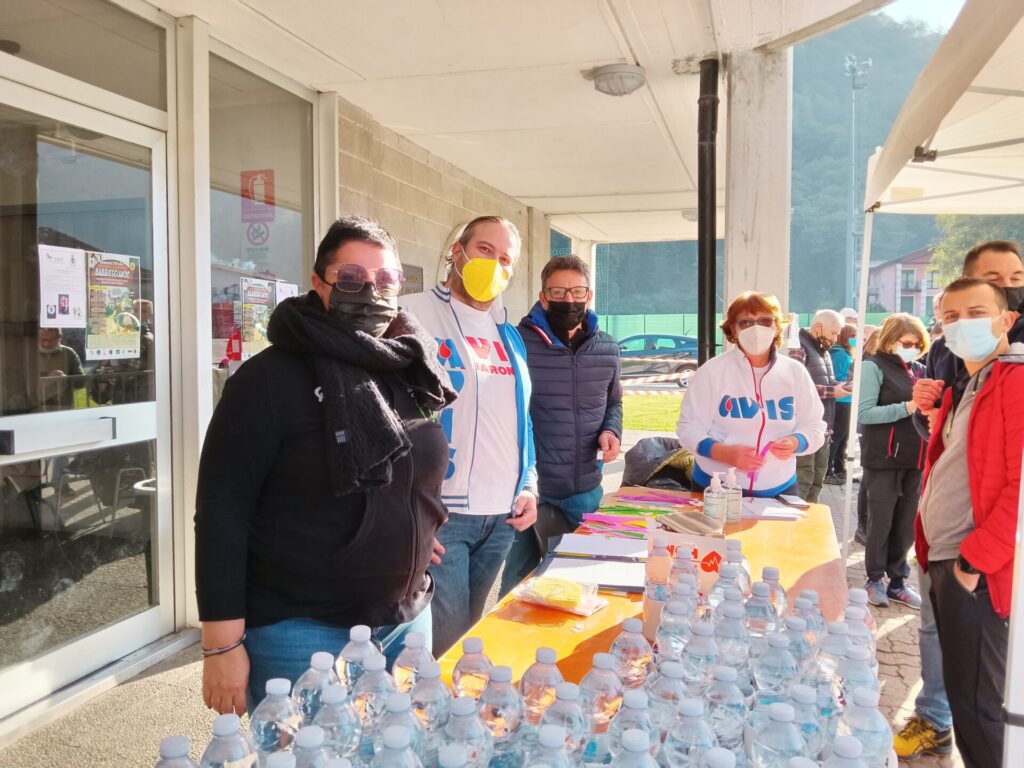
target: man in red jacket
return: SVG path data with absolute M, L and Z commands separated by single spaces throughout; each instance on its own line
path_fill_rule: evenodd
M 991 768 L 1002 765 L 1004 727 L 1002 720 L 1012 586 L 1024 428 L 1024 344 L 1010 344 L 1007 335 L 1017 316 L 1009 310 L 1005 293 L 998 287 L 980 279 L 960 278 L 945 288 L 942 310 L 943 331 L 948 348 L 964 362 L 965 376 L 944 393 L 940 413 L 929 445 L 921 504 L 916 526 L 918 559 L 931 577 L 930 597 L 935 611 L 956 741 L 966 768 Z

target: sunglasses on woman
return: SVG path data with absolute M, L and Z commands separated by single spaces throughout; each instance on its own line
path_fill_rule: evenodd
M 357 264 L 344 264 L 334 270 L 329 270 L 335 272 L 335 281 L 332 286 L 343 292 L 350 293 L 357 293 L 362 290 L 366 283 L 371 282 L 376 292 L 383 297 L 393 297 L 399 295 L 404 281 L 404 274 L 402 270 L 393 268 L 380 268 L 370 271 Z

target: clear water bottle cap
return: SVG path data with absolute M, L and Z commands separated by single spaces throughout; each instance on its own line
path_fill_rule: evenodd
M 852 660 L 866 662 L 870 661 L 870 651 L 866 646 L 858 645 L 852 645 L 847 650 L 846 657 Z
M 225 714 L 217 717 L 213 722 L 213 733 L 215 737 L 225 737 L 232 736 L 240 731 L 241 723 L 240 718 L 234 714 Z
M 791 615 L 785 619 L 785 625 L 787 629 L 799 632 L 805 632 L 807 628 L 807 621 L 801 617 Z
M 768 711 L 769 719 L 775 722 L 790 723 L 794 720 L 795 714 L 793 708 L 790 704 L 779 702 L 770 705 Z
M 299 729 L 295 737 L 295 744 L 299 749 L 313 750 L 318 749 L 323 745 L 325 738 L 325 732 L 320 726 L 310 725 Z
M 720 578 L 732 579 L 736 579 L 738 575 L 738 569 L 735 563 L 727 562 L 719 567 L 719 574 Z
M 868 603 L 868 596 L 865 589 L 856 587 L 851 587 L 848 592 L 848 602 L 855 605 L 862 606 L 866 606 Z
M 595 669 L 606 670 L 614 670 L 616 666 L 615 658 L 610 653 L 597 653 L 593 655 L 593 666 Z
M 438 752 L 438 761 L 441 768 L 462 768 L 468 763 L 468 754 L 466 748 L 461 744 L 449 744 L 441 747 Z
M 705 752 L 703 758 L 703 764 L 704 768 L 735 768 L 736 764 L 736 758 L 734 754 L 725 748 L 719 747 L 715 747 Z
M 877 708 L 880 698 L 879 692 L 869 688 L 862 688 L 854 689 L 852 698 L 854 703 L 858 706 L 869 708 Z
M 441 669 L 440 664 L 435 661 L 429 661 L 422 664 L 417 675 L 421 679 L 439 679 L 441 675 Z
M 497 665 L 492 668 L 490 674 L 489 679 L 494 682 L 505 683 L 511 682 L 512 678 L 512 671 L 511 667 L 504 665 Z
M 804 597 L 798 597 L 794 602 L 794 609 L 802 611 L 808 611 L 812 610 L 813 606 L 810 600 Z
M 535 659 L 537 663 L 546 664 L 555 664 L 557 660 L 557 653 L 554 648 L 546 647 L 538 647 L 535 653 Z
M 796 684 L 791 687 L 790 692 L 791 697 L 796 703 L 803 704 L 815 704 L 817 699 L 816 691 L 809 686 L 801 684 Z
M 688 584 L 692 587 L 696 588 L 697 584 L 697 580 L 695 575 L 690 572 L 685 572 L 679 575 L 679 580 L 680 582 Z
M 677 546 L 673 554 L 674 559 L 679 560 L 691 560 L 692 554 L 692 550 L 681 546 Z
M 295 768 L 296 760 L 294 753 L 284 751 L 272 753 L 266 756 L 262 764 L 265 768 Z
M 779 578 L 779 568 L 767 566 L 762 569 L 762 579 L 765 581 L 777 581 Z
M 704 705 L 703 700 L 691 698 L 685 698 L 680 701 L 678 707 L 679 714 L 685 717 L 702 717 L 704 713 Z
M 634 753 L 646 753 L 650 746 L 649 735 L 644 731 L 637 729 L 627 729 L 622 736 L 622 745 L 624 750 Z
M 860 622 L 864 621 L 867 613 L 866 609 L 858 605 L 851 604 L 847 606 L 845 613 L 847 621 L 852 620 Z
M 334 656 L 330 653 L 321 651 L 313 654 L 311 658 L 311 667 L 317 671 L 328 672 L 333 668 L 335 660 Z
M 673 595 L 680 597 L 691 597 L 693 594 L 693 586 L 680 578 L 676 583 L 673 589 Z
M 735 683 L 738 678 L 738 673 L 736 669 L 732 667 L 721 665 L 714 667 L 713 678 L 716 681 L 730 683 Z
M 340 757 L 330 758 L 324 765 L 324 768 L 352 768 L 352 765 L 349 759 Z
M 726 539 L 725 544 L 727 552 L 732 551 L 742 551 L 742 542 L 738 539 Z
M 844 622 L 837 621 L 835 622 L 831 622 L 827 624 L 827 631 L 828 635 L 840 636 L 847 637 L 849 634 L 849 626 Z
M 556 687 L 556 699 L 564 701 L 577 701 L 579 697 L 579 688 L 575 683 L 567 682 L 561 682 Z
M 672 600 L 666 604 L 665 609 L 668 613 L 678 616 L 689 616 L 692 611 L 691 606 L 684 600 Z
M 538 733 L 538 741 L 541 746 L 548 749 L 558 748 L 564 746 L 566 735 L 565 728 L 551 724 L 541 726 Z
M 386 710 L 390 713 L 400 713 L 408 711 L 411 707 L 411 698 L 408 692 L 393 692 L 389 694 L 386 703 Z
M 483 640 L 478 637 L 468 637 L 463 640 L 462 647 L 464 654 L 477 654 L 483 652 Z
M 643 624 L 641 620 L 637 618 L 629 618 L 623 621 L 623 629 L 625 632 L 636 633 L 641 633 L 643 628 Z
M 770 597 L 770 585 L 763 581 L 761 582 L 757 582 L 752 585 L 752 594 L 758 597 L 765 598 Z
M 811 589 L 803 589 L 800 593 L 800 597 L 809 600 L 812 605 L 818 605 L 820 602 L 820 597 L 818 591 Z
M 387 661 L 383 655 L 376 654 L 364 659 L 363 664 L 365 671 L 381 671 L 385 669 Z
M 188 737 L 183 735 L 175 735 L 164 738 L 160 743 L 159 750 L 160 757 L 164 759 L 173 759 L 187 756 L 190 748 L 190 743 Z
M 422 632 L 414 631 L 406 633 L 404 640 L 404 648 L 417 649 L 425 647 L 426 640 L 425 636 Z
M 743 593 L 739 588 L 733 587 L 729 587 L 724 592 L 724 602 L 734 603 L 742 605 L 743 599 Z
M 863 747 L 861 742 L 857 737 L 850 735 L 838 735 L 833 742 L 833 754 L 846 759 L 861 759 L 863 752 Z
M 790 758 L 786 764 L 786 768 L 818 768 L 818 763 L 811 759 L 801 756 L 797 756 Z
M 732 619 L 739 619 L 745 617 L 745 610 L 741 603 L 728 602 L 720 604 L 719 611 L 722 616 Z
M 623 695 L 623 706 L 630 709 L 639 710 L 646 710 L 649 704 L 647 693 L 641 689 L 627 689 Z
M 386 728 L 383 733 L 383 743 L 385 748 L 393 750 L 401 750 L 409 747 L 411 740 L 411 736 L 408 728 L 400 725 L 394 725 Z
M 711 623 L 704 621 L 694 622 L 692 626 L 692 634 L 696 636 L 708 638 L 713 637 L 714 633 L 714 628 Z
M 673 679 L 682 679 L 684 675 L 684 668 L 681 663 L 673 661 L 663 661 L 658 668 L 659 675 Z
M 454 699 L 451 705 L 451 715 L 459 717 L 464 717 L 476 714 L 477 710 L 477 702 L 469 696 L 461 696 Z
M 291 688 L 291 682 L 283 678 L 273 678 L 268 680 L 265 685 L 265 691 L 266 695 L 283 696 L 289 695 Z
M 790 644 L 790 638 L 784 634 L 778 633 L 775 633 L 768 635 L 768 643 L 769 647 L 778 648 L 788 648 Z
M 355 625 L 350 630 L 350 640 L 359 643 L 364 643 L 369 641 L 372 633 L 370 627 L 365 625 Z
M 321 700 L 323 704 L 334 705 L 342 703 L 346 701 L 349 693 L 347 688 L 344 684 L 337 683 L 328 686 L 321 694 Z
M 728 548 L 726 554 L 726 559 L 727 563 L 738 565 L 742 563 L 743 555 L 741 551 L 733 548 Z
M 659 549 L 668 549 L 668 538 L 664 534 L 660 533 L 655 533 L 652 537 L 652 544 L 654 548 Z

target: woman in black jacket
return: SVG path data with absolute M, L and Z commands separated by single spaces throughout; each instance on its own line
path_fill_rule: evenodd
M 434 535 L 447 515 L 439 496 L 448 456 L 447 441 L 433 415 L 456 398 L 436 360 L 436 345 L 411 318 L 398 311 L 397 298 L 403 279 L 394 238 L 374 221 L 349 217 L 335 222 L 319 246 L 309 295 L 283 301 L 274 311 L 267 332 L 273 345 L 246 362 L 228 381 L 207 430 L 200 466 L 195 518 L 197 599 L 203 628 L 205 703 L 220 712 L 241 712 L 262 699 L 267 678 L 298 679 L 315 651 L 340 652 L 353 625 L 369 625 L 391 662 L 401 648 L 403 635 L 413 627 L 430 637 L 430 599 L 434 588 L 426 569 L 436 550 Z
M 901 313 L 890 316 L 868 342 L 862 367 L 858 417 L 861 434 L 863 476 L 862 483 L 867 495 L 868 518 L 865 557 L 869 601 L 875 606 L 887 606 L 891 599 L 919 609 L 922 597 L 906 582 L 910 570 L 906 556 L 914 540 L 914 522 L 917 511 L 926 445 L 915 429 L 911 417 L 916 409 L 912 394 L 913 384 L 924 374 L 924 367 L 918 360 L 929 349 L 930 337 L 920 320 L 910 315 Z M 886 574 L 890 579 L 887 587 L 883 580 Z

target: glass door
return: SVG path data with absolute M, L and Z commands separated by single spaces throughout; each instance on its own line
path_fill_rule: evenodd
M 166 143 L 164 133 L 0 79 L 0 684 L 0 719 L 173 630 L 169 428 L 166 178 Z

